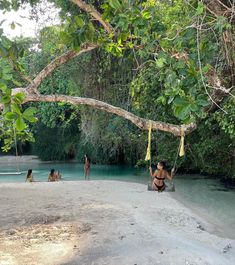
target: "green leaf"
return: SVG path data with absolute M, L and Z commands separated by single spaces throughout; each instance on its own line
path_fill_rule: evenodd
M 3 57 L 7 57 L 8 53 L 8 51 L 3 45 L 2 46 L 0 42 L 0 55 Z
M 199 99 L 198 101 L 197 99 L 197 104 L 204 107 L 209 105 L 209 101 L 201 99 Z
M 7 81 L 11 80 L 12 78 L 12 74 L 6 73 L 2 73 L 2 79 L 6 80 Z
M 36 117 L 32 116 L 25 116 L 24 114 L 24 118 L 28 121 L 32 123 L 34 123 L 38 121 L 38 119 Z
M 174 97 L 171 97 L 169 98 L 167 103 L 170 104 L 171 104 L 174 99 Z
M 160 58 L 156 60 L 156 63 L 157 67 L 162 68 L 163 67 L 165 62 L 166 62 L 165 58 Z
M 18 131 L 22 131 L 26 128 L 26 124 L 23 119 L 24 118 L 20 117 L 16 120 L 16 128 Z
M 23 112 L 23 116 L 31 116 L 35 114 L 36 111 L 37 113 L 37 109 L 34 107 L 30 107 L 28 108 Z
M 196 15 L 200 15 L 203 14 L 204 10 L 204 6 L 202 2 L 200 2 L 199 1 L 198 6 L 196 10 Z
M 37 120 L 36 116 L 35 118 L 34 115 L 37 110 L 37 109 L 33 107 L 30 107 L 26 109 L 23 113 L 23 118 L 24 118 L 30 122 L 36 122 Z
M 120 2 L 117 0 L 110 0 L 108 1 L 111 7 L 115 9 L 119 9 L 121 6 Z
M 190 109 L 194 112 L 198 112 L 199 110 L 198 104 L 197 106 L 195 103 L 193 103 L 190 105 Z
M 76 25 L 78 25 L 81 29 L 85 24 L 85 23 L 81 17 L 79 16 L 75 16 L 74 18 Z
M 212 67 L 208 64 L 202 68 L 202 72 L 205 74 L 208 73 L 208 72 L 211 68 Z
M 19 87 L 23 86 L 22 85 L 19 81 L 13 79 L 12 81 L 14 84 L 15 85 Z
M 22 114 L 20 109 L 18 105 L 16 104 L 12 104 L 11 107 L 13 112 L 14 112 L 21 116 Z
M 4 115 L 6 119 L 11 120 L 16 120 L 18 117 L 19 116 L 15 113 L 11 112 L 8 112 Z
M 7 94 L 3 95 L 2 96 L 0 99 L 1 102 L 5 104 L 7 104 L 11 102 L 11 99 L 10 95 L 5 95 Z
M 173 100 L 175 101 L 173 102 L 175 106 L 185 106 L 183 105 L 188 104 L 188 102 L 185 98 L 177 97 Z
M 3 42 L 1 42 L 3 46 L 7 49 L 9 49 L 12 45 L 12 43 L 7 37 L 3 36 L 2 35 L 1 40 Z
M 201 106 L 204 107 L 209 105 L 210 103 L 208 100 L 207 96 L 205 95 L 199 95 L 197 98 L 196 103 Z
M 16 94 L 15 94 L 13 98 L 13 101 L 18 104 L 24 103 L 23 102 L 25 98 L 25 95 L 21 92 Z
M 151 13 L 147 11 L 144 11 L 142 14 L 143 18 L 147 19 L 147 20 L 151 18 Z
M 58 106 L 65 106 L 66 104 L 66 102 L 60 102 L 59 101 Z
M 190 104 L 186 104 L 188 105 L 184 105 L 175 107 L 174 114 L 175 112 L 176 117 L 177 117 L 182 120 L 184 120 L 188 119 L 191 111 L 190 106 Z
M 2 83 L 0 83 L 0 88 L 4 93 L 7 89 L 7 88 L 6 84 Z
M 10 25 L 11 29 L 14 30 L 16 26 L 14 22 L 13 21 Z

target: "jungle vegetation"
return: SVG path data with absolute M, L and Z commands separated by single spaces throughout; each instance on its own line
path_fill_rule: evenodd
M 35 38 L 19 37 L 11 40 L 7 37 L 0 22 L 0 100 L 1 104 L 0 129 L 0 136 L 2 152 L 14 152 L 16 138 L 19 151 L 25 154 L 35 154 L 44 160 L 62 160 L 77 159 L 82 162 L 84 153 L 88 153 L 94 163 L 143 165 L 147 144 L 147 131 L 151 122 L 153 128 L 152 143 L 152 161 L 164 159 L 173 164 L 182 132 L 186 135 L 185 142 L 186 155 L 178 160 L 178 167 L 185 172 L 198 172 L 231 179 L 235 178 L 235 36 L 235 3 L 231 0 L 102 0 L 72 1 L 55 0 L 45 1 L 53 4 L 59 11 L 60 23 L 42 28 Z M 27 4 L 31 6 L 32 16 L 39 17 L 42 10 L 41 0 L 0 0 L 1 11 L 17 10 Z M 13 21 L 11 27 L 17 26 Z

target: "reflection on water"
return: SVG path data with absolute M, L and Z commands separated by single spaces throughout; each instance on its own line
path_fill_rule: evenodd
M 198 175 L 187 175 L 183 176 L 177 175 L 174 180 L 176 192 L 170 194 L 175 198 L 190 208 L 195 212 L 202 216 L 217 227 L 217 233 L 226 237 L 235 238 L 235 191 L 226 189 L 219 181 Z M 0 175 L 0 182 L 24 182 L 28 168 L 32 168 L 35 180 L 40 181 L 47 181 L 48 175 L 51 169 L 59 170 L 66 181 L 75 180 L 83 180 L 84 178 L 83 165 L 74 163 L 43 163 L 41 164 L 21 164 L 22 175 L 8 176 Z M 146 171 L 124 166 L 108 166 L 92 165 L 91 170 L 91 179 L 113 180 L 128 181 L 146 184 L 150 179 L 148 172 Z M 15 171 L 12 166 L 1 166 L 1 172 L 11 171 Z

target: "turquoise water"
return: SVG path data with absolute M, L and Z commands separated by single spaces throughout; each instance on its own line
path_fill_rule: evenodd
M 39 164 L 20 164 L 20 171 L 24 174 L 18 175 L 0 175 L 0 182 L 24 182 L 27 171 L 30 167 L 33 171 L 33 176 L 36 181 L 47 181 L 48 175 L 51 169 L 59 170 L 62 176 L 64 181 L 79 180 L 84 180 L 84 176 L 83 165 L 75 163 L 43 163 Z M 146 183 L 151 178 L 141 170 L 125 166 L 112 166 L 96 165 L 92 165 L 91 171 L 90 178 L 94 180 L 102 179 L 103 180 L 105 179 L 125 181 L 130 181 L 140 183 Z M 1 168 L 0 172 L 17 172 L 17 169 L 11 166 L 3 165 Z
M 172 196 L 201 216 L 202 216 L 217 228 L 213 231 L 221 236 L 235 239 L 235 191 L 225 189 L 223 185 L 216 179 L 211 179 L 198 175 L 176 175 L 174 179 L 176 190 L 177 191 L 171 194 Z M 47 181 L 48 175 L 51 169 L 59 170 L 62 175 L 64 181 L 77 180 L 83 180 L 84 178 L 83 165 L 74 163 L 43 163 L 39 164 L 21 164 L 20 171 L 24 173 L 21 175 L 0 175 L 0 182 L 24 182 L 27 171 L 29 167 L 33 169 L 33 173 L 35 181 Z M 131 167 L 121 166 L 110 166 L 92 165 L 90 178 L 94 180 L 102 179 L 103 180 L 116 180 L 141 183 L 146 185 L 150 178 L 148 172 L 145 170 L 139 170 Z M 9 172 L 16 171 L 15 167 L 5 165 L 1 167 L 0 172 Z

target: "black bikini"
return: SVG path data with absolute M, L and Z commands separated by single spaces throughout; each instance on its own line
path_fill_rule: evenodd
M 164 178 L 166 177 L 162 178 L 155 177 L 156 179 L 164 181 L 166 179 Z
M 164 178 L 154 177 L 158 180 L 162 180 L 163 181 L 163 185 L 160 186 L 155 183 L 154 184 L 158 191 L 161 192 L 165 190 L 165 182 L 164 184 L 165 176 Z

